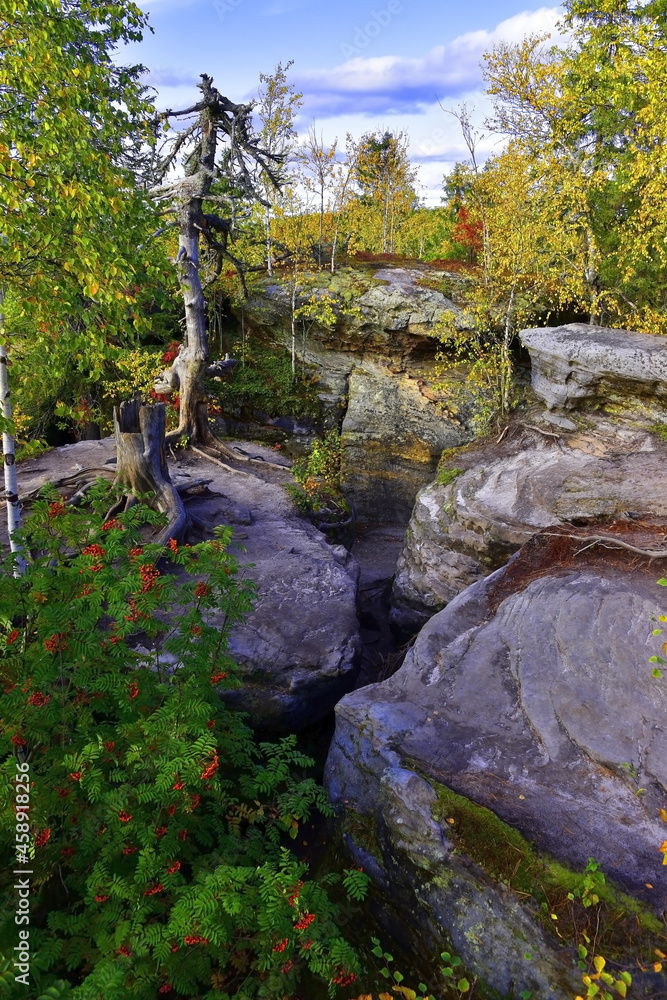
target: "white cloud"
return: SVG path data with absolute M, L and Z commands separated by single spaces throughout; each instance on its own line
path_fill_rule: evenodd
M 373 115 L 403 112 L 418 112 L 438 99 L 456 97 L 479 88 L 482 82 L 480 63 L 484 52 L 500 41 L 517 42 L 526 35 L 549 32 L 556 36 L 556 24 L 560 11 L 559 7 L 544 7 L 537 10 L 520 13 L 502 22 L 493 31 L 481 30 L 465 33 L 447 44 L 434 47 L 422 58 L 408 58 L 389 55 L 371 58 L 356 56 L 330 70 L 316 70 L 296 75 L 295 82 L 304 93 L 309 114 L 327 117 L 348 112 Z M 354 46 L 355 35 L 350 40 L 350 47 Z
M 185 72 L 177 70 L 168 67 L 151 69 L 142 79 L 145 84 L 159 88 L 161 93 L 170 88 L 187 87 L 194 91 L 199 80 L 195 73 Z

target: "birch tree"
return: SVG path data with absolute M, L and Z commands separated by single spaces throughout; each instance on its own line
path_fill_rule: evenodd
M 367 210 L 366 230 L 364 242 L 382 253 L 393 253 L 396 233 L 402 221 L 418 202 L 414 187 L 418 171 L 410 163 L 408 155 L 408 135 L 402 131 L 397 134 L 386 133 L 368 133 L 362 137 L 358 144 L 354 175 L 362 206 Z
M 336 168 L 336 155 L 338 143 L 337 137 L 330 146 L 326 146 L 321 130 L 318 138 L 315 121 L 313 122 L 303 143 L 300 158 L 304 173 L 303 177 L 306 187 L 316 196 L 319 216 L 319 230 L 318 243 L 321 250 L 323 244 L 325 207 L 328 200 L 328 189 Z
M 272 222 L 275 200 L 278 194 L 274 181 L 278 177 L 283 184 L 286 179 L 286 167 L 288 158 L 293 149 L 297 133 L 293 123 L 303 102 L 302 97 L 287 80 L 287 74 L 293 63 L 292 59 L 284 66 L 279 62 L 271 75 L 260 73 L 260 84 L 256 114 L 261 124 L 260 138 L 263 148 L 273 156 L 278 155 L 281 161 L 272 161 L 272 175 L 263 174 L 261 179 L 263 196 L 266 203 L 264 207 L 264 220 L 266 243 L 266 259 L 268 274 L 273 274 L 272 233 Z

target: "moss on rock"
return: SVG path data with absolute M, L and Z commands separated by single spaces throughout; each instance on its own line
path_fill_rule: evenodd
M 652 961 L 657 936 L 664 937 L 664 926 L 655 914 L 638 900 L 622 892 L 604 878 L 593 861 L 585 872 L 577 872 L 539 851 L 517 830 L 504 822 L 490 810 L 438 783 L 428 779 L 438 796 L 433 817 L 446 827 L 457 851 L 478 865 L 490 879 L 511 889 L 523 903 L 532 908 L 535 916 L 543 926 L 556 936 L 563 945 L 574 946 L 596 940 L 598 952 L 608 958 L 622 962 L 630 955 Z

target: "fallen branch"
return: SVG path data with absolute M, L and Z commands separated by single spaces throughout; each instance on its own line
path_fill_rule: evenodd
M 234 446 L 233 451 L 239 453 L 234 456 L 240 461 L 258 464 L 265 467 L 268 467 L 284 471 L 290 471 L 290 466 L 284 464 L 272 462 L 260 455 L 252 457 L 237 446 Z
M 526 424 L 522 425 L 527 429 L 532 430 L 546 437 L 555 438 L 553 439 L 559 440 L 561 439 L 561 435 L 557 433 L 544 430 L 534 425 Z

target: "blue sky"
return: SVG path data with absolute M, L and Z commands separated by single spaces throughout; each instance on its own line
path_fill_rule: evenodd
M 120 56 L 142 61 L 150 70 L 148 81 L 159 90 L 158 107 L 182 107 L 194 102 L 199 73 L 212 74 L 217 87 L 232 100 L 250 99 L 256 90 L 260 72 L 271 72 L 278 61 L 295 60 L 289 77 L 305 96 L 299 127 L 304 134 L 314 119 L 328 141 L 339 135 L 342 143 L 347 131 L 356 136 L 376 128 L 409 132 L 411 159 L 420 166 L 421 191 L 427 204 L 438 204 L 443 173 L 466 155 L 455 120 L 441 111 L 438 100 L 446 107 L 455 107 L 464 101 L 474 108 L 481 131 L 489 106 L 483 92 L 480 64 L 482 53 L 499 40 L 518 40 L 528 33 L 550 31 L 557 41 L 555 25 L 563 9 L 556 6 L 525 7 L 519 0 L 478 0 L 474 3 L 449 0 L 380 0 L 376 3 L 350 0 L 146 0 L 137 2 L 148 11 L 154 32 Z M 490 153 L 499 139 L 491 136 L 479 147 Z

